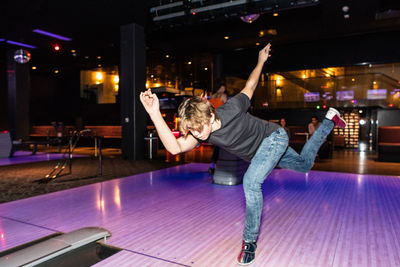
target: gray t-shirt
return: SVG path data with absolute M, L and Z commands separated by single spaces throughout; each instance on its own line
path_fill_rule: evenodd
M 212 144 L 216 145 L 237 156 L 247 161 L 251 161 L 262 141 L 280 127 L 279 125 L 254 117 L 247 112 L 250 106 L 250 100 L 247 95 L 240 93 L 239 94 L 230 99 L 223 105 L 219 107 L 216 111 L 218 117 L 221 122 L 221 128 L 211 133 L 207 141 Z

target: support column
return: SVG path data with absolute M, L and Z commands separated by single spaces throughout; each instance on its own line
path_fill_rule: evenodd
M 119 93 L 120 93 L 121 114 L 122 124 L 122 155 L 124 159 L 137 160 L 144 159 L 144 141 L 146 130 L 146 114 L 139 97 L 141 91 L 145 90 L 146 75 L 145 52 L 145 42 L 144 29 L 139 25 L 135 24 L 121 25 L 121 33 L 120 87 Z
M 0 120 L 0 132 L 8 130 L 8 98 L 7 77 L 7 54 L 4 42 L 0 42 L 0 115 L 1 113 Z
M 220 84 L 218 84 L 221 80 L 225 78 L 224 76 L 223 65 L 223 55 L 221 54 L 214 54 L 213 57 L 213 79 L 212 83 L 213 87 L 212 89 L 213 91 L 218 89 L 219 88 L 215 88 Z
M 29 139 L 30 121 L 29 107 L 30 101 L 30 91 L 29 64 L 20 64 L 14 61 L 14 49 L 7 52 L 7 76 L 8 98 L 8 119 L 9 131 L 13 140 L 20 139 L 26 140 Z

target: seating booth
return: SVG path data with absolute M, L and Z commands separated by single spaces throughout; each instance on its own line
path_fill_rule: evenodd
M 381 161 L 400 162 L 400 126 L 383 126 L 378 128 L 378 143 L 377 147 L 378 153 L 378 160 Z

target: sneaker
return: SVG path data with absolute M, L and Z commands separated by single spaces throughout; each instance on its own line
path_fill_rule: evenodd
M 238 264 L 243 266 L 248 265 L 249 265 L 255 261 L 255 255 L 256 249 L 257 247 L 256 242 L 251 242 L 243 241 L 242 245 L 242 249 L 237 259 Z
M 328 111 L 325 117 L 326 118 L 333 121 L 336 127 L 343 128 L 347 127 L 346 126 L 346 121 L 342 118 L 340 116 L 340 112 L 337 110 L 331 107 Z

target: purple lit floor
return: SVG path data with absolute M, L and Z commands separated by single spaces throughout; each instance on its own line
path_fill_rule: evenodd
M 159 171 L 132 176 L 8 203 L 0 204 L 0 251 L 4 250 L 58 231 L 67 232 L 86 226 L 100 226 L 112 231 L 112 236 L 106 243 L 122 248 L 122 251 L 101 262 L 97 266 L 236 266 L 235 259 L 239 251 L 244 217 L 244 198 L 241 186 L 222 186 L 212 184 L 207 172 L 208 164 L 187 164 Z M 363 175 L 315 171 L 305 174 L 276 169 L 264 184 L 264 213 L 259 240 L 256 263 L 252 265 L 261 267 L 300 266 L 314 267 L 373 266 L 400 266 L 400 177 Z
M 13 156 L 14 157 L 8 158 L 0 158 L 0 166 L 28 163 L 32 162 L 47 161 L 53 160 L 62 159 L 63 155 L 64 154 L 58 153 L 50 153 L 38 152 L 34 155 L 32 155 L 32 152 L 28 151 L 16 151 Z M 73 157 L 81 157 L 84 155 L 73 155 Z

